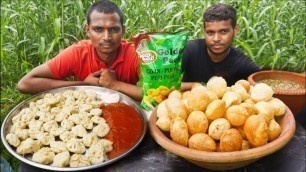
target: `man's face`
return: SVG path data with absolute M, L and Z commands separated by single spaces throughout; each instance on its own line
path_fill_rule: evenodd
M 88 36 L 89 36 L 91 41 L 93 45 L 96 49 L 99 56 L 102 54 L 102 55 L 109 56 L 116 54 L 119 47 L 120 47 L 123 34 L 124 34 L 124 28 L 121 24 L 119 15 L 116 13 L 112 13 L 108 14 L 104 13 L 101 13 L 95 10 L 91 13 L 90 18 L 90 25 L 86 27 Z
M 236 35 L 238 30 L 238 26 L 237 25 L 234 29 L 231 24 L 231 20 L 230 19 L 228 20 L 217 21 L 209 22 L 205 22 L 204 35 L 205 33 L 205 39 L 208 49 L 209 53 L 214 55 L 217 56 L 227 55 L 228 51 L 228 50 L 232 44 L 234 36 Z

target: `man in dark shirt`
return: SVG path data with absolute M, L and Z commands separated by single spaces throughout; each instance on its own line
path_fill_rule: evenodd
M 228 86 L 232 85 L 237 81 L 241 79 L 246 79 L 251 74 L 260 70 L 259 66 L 245 55 L 242 51 L 236 48 L 232 47 L 232 44 L 234 37 L 238 32 L 239 25 L 236 22 L 236 10 L 229 5 L 221 4 L 210 6 L 203 15 L 204 23 L 204 31 L 205 39 L 200 39 L 189 41 L 186 45 L 183 54 L 182 70 L 184 71 L 183 77 L 182 90 L 191 89 L 192 82 L 202 82 L 206 83 L 212 76 L 222 76 L 227 82 Z

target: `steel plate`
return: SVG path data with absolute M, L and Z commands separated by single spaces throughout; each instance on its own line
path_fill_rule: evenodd
M 35 95 L 25 100 L 12 109 L 3 121 L 1 129 L 1 138 L 3 143 L 6 148 L 10 153 L 21 161 L 30 165 L 40 168 L 48 170 L 65 171 L 76 171 L 87 170 L 105 166 L 109 164 L 113 163 L 117 161 L 131 153 L 140 143 L 143 139 L 147 130 L 147 120 L 144 111 L 140 108 L 136 102 L 127 96 L 119 92 L 102 87 L 88 86 L 70 86 L 68 87 L 64 87 L 46 91 Z M 124 103 L 134 108 L 138 114 L 142 122 L 143 126 L 143 130 L 141 135 L 139 139 L 131 149 L 119 156 L 113 159 L 105 161 L 99 164 L 89 166 L 81 167 L 58 167 L 37 163 L 31 160 L 31 156 L 25 157 L 20 155 L 15 152 L 16 148 L 10 146 L 6 140 L 5 136 L 10 133 L 11 128 L 12 124 L 12 118 L 20 112 L 21 110 L 29 105 L 29 103 L 41 98 L 47 93 L 61 93 L 67 90 L 77 90 L 82 89 L 88 91 L 94 91 L 97 95 L 98 100 L 100 96 L 107 94 L 118 94 L 120 98 L 120 103 Z

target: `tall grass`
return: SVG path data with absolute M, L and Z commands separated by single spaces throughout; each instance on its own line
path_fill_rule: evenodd
M 1 45 L 0 49 L 1 59 L 1 124 L 8 111 L 19 102 L 30 95 L 26 95 L 18 94 L 15 87 L 20 78 L 36 66 L 55 56 L 60 51 L 78 40 L 87 39 L 83 28 L 86 21 L 86 10 L 94 0 L 58 0 L 54 1 L 36 0 L 6 0 L 1 2 Z M 264 69 L 276 69 L 303 72 L 305 71 L 306 38 L 305 33 L 306 23 L 305 2 L 298 0 L 289 1 L 279 0 L 252 0 L 248 1 L 244 0 L 221 0 L 221 2 L 232 4 L 238 10 L 238 22 L 240 25 L 239 34 L 235 40 L 234 44 L 238 47 L 244 50 L 244 52 Z M 217 1 L 211 0 L 114 0 L 121 8 L 125 15 L 125 20 L 126 30 L 125 39 L 131 40 L 132 35 L 139 32 L 150 31 L 165 31 L 174 32 L 186 29 L 190 31 L 189 39 L 203 38 L 203 26 L 202 15 L 205 9 Z M 1 152 L 15 167 L 19 164 L 14 162 L 12 157 L 2 148 Z

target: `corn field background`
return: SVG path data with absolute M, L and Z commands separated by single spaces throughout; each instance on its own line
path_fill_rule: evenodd
M 190 31 L 188 40 L 203 38 L 203 13 L 207 7 L 212 4 L 221 2 L 230 4 L 236 8 L 238 13 L 238 21 L 240 27 L 238 36 L 233 44 L 241 49 L 263 69 L 275 69 L 298 72 L 305 72 L 306 48 L 306 35 L 305 31 L 306 25 L 306 8 L 305 1 L 299 0 L 225 0 L 218 1 L 209 0 L 112 0 L 120 6 L 125 16 L 124 22 L 127 28 L 125 38 L 130 41 L 133 34 L 146 31 L 165 31 L 174 32 L 186 29 Z M 84 1 L 80 0 L 25 0 L 21 1 L 15 0 L 1 0 L 1 102 L 1 124 L 8 112 L 21 101 L 31 95 L 19 94 L 16 88 L 17 82 L 28 72 L 36 66 L 43 63 L 57 54 L 66 47 L 82 39 L 87 39 L 83 28 L 86 21 L 86 10 L 93 1 L 89 0 Z M 11 156 L 6 150 L 1 141 L 1 156 L 5 157 L 11 164 L 14 170 L 18 170 L 18 160 Z

